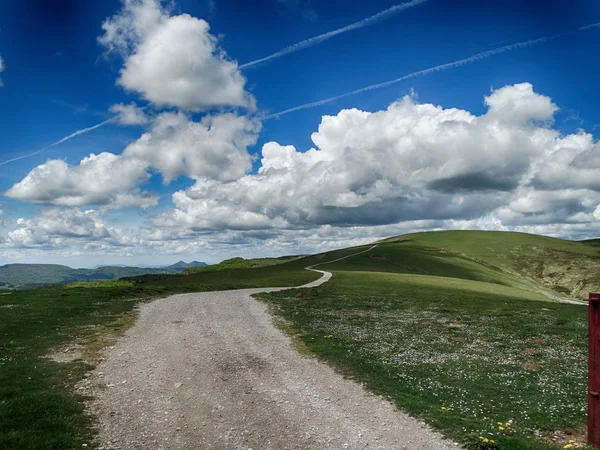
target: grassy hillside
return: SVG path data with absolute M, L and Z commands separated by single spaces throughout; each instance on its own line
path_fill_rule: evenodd
M 600 290 L 600 248 L 593 242 L 574 242 L 518 233 L 467 231 L 451 231 L 409 234 L 380 241 L 375 248 L 369 245 L 314 255 L 289 263 L 333 271 L 334 277 L 327 285 L 299 292 L 289 291 L 260 295 L 283 320 L 284 329 L 294 335 L 300 348 L 319 356 L 345 375 L 363 382 L 370 390 L 389 397 L 401 408 L 424 420 L 471 449 L 533 450 L 581 447 L 585 442 L 586 407 L 587 309 L 579 305 L 557 303 L 552 297 L 586 297 L 588 291 Z
M 328 269 L 338 270 L 371 271 L 432 275 L 482 281 L 536 291 L 544 291 L 551 295 L 586 299 L 588 292 L 600 290 L 600 247 L 581 242 L 568 241 L 540 236 L 520 233 L 477 231 L 443 231 L 409 234 L 383 240 L 372 251 L 326 265 Z M 302 259 L 302 263 L 315 264 L 333 260 L 358 250 L 345 249 Z
M 311 265 L 334 272 L 333 280 L 319 288 L 263 295 L 296 338 L 300 347 L 326 360 L 342 373 L 365 383 L 366 388 L 390 397 L 402 409 L 409 411 L 472 449 L 535 450 L 562 448 L 570 439 L 582 443 L 585 426 L 586 309 L 579 305 L 559 304 L 540 292 L 568 295 L 599 289 L 597 269 L 600 248 L 591 242 L 571 242 L 523 234 L 463 231 L 410 234 L 382 241 L 374 248 L 363 246 L 303 257 L 249 260 L 239 258 L 176 275 L 154 274 L 109 281 L 94 280 L 0 295 L 0 448 L 21 449 L 79 448 L 90 441 L 91 429 L 82 407 L 84 399 L 73 393 L 75 384 L 94 363 L 94 352 L 132 324 L 136 303 L 175 293 L 254 287 L 302 285 L 320 276 L 303 268 Z M 82 358 L 60 364 L 41 357 L 53 349 L 61 349 L 74 343 L 84 348 Z M 112 275 L 113 268 L 100 268 L 100 274 Z
M 190 275 L 190 274 L 220 271 L 232 269 L 248 269 L 253 268 L 268 267 L 293 261 L 302 258 L 299 256 L 283 256 L 285 257 L 273 258 L 261 258 L 247 259 L 239 257 L 226 260 L 219 263 L 208 266 L 196 267 L 190 267 L 185 270 L 185 274 Z
M 299 347 L 325 360 L 343 374 L 365 384 L 368 389 L 391 399 L 400 408 L 424 420 L 472 450 L 547 450 L 561 448 L 571 439 L 580 444 L 585 443 L 587 346 L 586 307 L 554 302 L 533 292 L 496 284 L 438 276 L 354 271 L 335 271 L 332 280 L 323 286 L 312 289 L 265 294 L 260 295 L 284 321 L 286 330 L 295 336 Z
M 591 240 L 587 240 L 579 241 L 582 243 L 593 246 L 600 247 L 600 239 L 589 239 Z
M 137 286 L 147 289 L 158 290 L 165 293 L 210 291 L 215 290 L 269 287 L 280 287 L 301 285 L 319 278 L 319 274 L 304 270 L 302 265 L 284 264 L 273 265 L 244 268 L 233 268 L 210 270 L 211 266 L 190 270 L 178 275 L 146 275 L 129 279 L 125 278 L 122 280 L 131 280 Z
M 185 275 L 150 275 L 118 281 L 81 281 L 68 285 L 9 292 L 0 295 L 0 449 L 13 450 L 32 449 L 73 449 L 91 445 L 92 430 L 89 417 L 84 414 L 84 398 L 76 393 L 75 385 L 94 364 L 97 350 L 112 343 L 117 336 L 131 325 L 135 318 L 134 307 L 141 302 L 176 293 L 192 292 L 239 288 L 300 285 L 314 280 L 321 275 L 292 266 L 281 265 L 252 269 L 240 269 Z M 65 355 L 65 348 L 81 348 L 81 355 L 71 361 L 59 363 L 43 357 L 53 350 Z
M 0 280 L 4 285 L 5 288 L 21 288 L 27 286 L 36 284 L 40 285 L 56 283 L 63 279 L 67 278 L 74 271 L 70 267 L 59 265 L 33 264 L 11 264 L 0 266 Z

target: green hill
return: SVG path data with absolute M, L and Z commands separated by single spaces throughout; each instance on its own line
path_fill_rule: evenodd
M 278 266 L 308 266 L 333 272 L 330 282 L 316 288 L 259 294 L 268 304 L 284 330 L 291 334 L 299 350 L 318 356 L 345 376 L 361 382 L 365 388 L 389 398 L 401 409 L 423 420 L 470 450 L 552 450 L 558 448 L 583 448 L 585 441 L 587 394 L 587 309 L 584 303 L 572 299 L 586 297 L 589 291 L 600 291 L 600 241 L 577 242 L 519 233 L 479 231 L 442 231 L 408 234 L 383 240 L 374 244 L 313 255 Z
M 442 231 L 409 234 L 382 240 L 370 251 L 335 262 L 328 263 L 325 267 L 330 270 L 386 272 L 440 276 L 479 281 L 509 286 L 535 292 L 540 291 L 551 297 L 587 298 L 588 292 L 600 290 L 600 247 L 592 241 L 577 242 L 521 233 L 482 231 Z M 322 264 L 356 252 L 357 247 L 308 257 L 297 262 L 308 265 Z
M 66 279 L 73 274 L 74 269 L 62 265 L 40 264 L 9 264 L 0 267 L 0 282 L 4 284 L 0 288 L 22 288 L 39 286 L 49 284 L 59 283 L 61 280 Z
M 373 244 L 302 257 L 248 259 L 234 258 L 210 267 L 189 268 L 182 273 L 168 274 L 164 270 L 105 266 L 93 270 L 51 265 L 10 265 L 0 267 L 0 288 L 35 282 L 42 284 L 82 280 L 68 285 L 29 290 L 14 290 L 0 294 L 0 336 L 4 336 L 0 351 L 0 448 L 45 448 L 50 441 L 57 448 L 79 448 L 92 437 L 89 419 L 83 415 L 83 397 L 75 396 L 76 384 L 89 369 L 89 362 L 79 360 L 61 365 L 41 357 L 51 350 L 80 342 L 90 355 L 111 342 L 135 320 L 135 306 L 150 299 L 178 293 L 231 289 L 302 285 L 320 276 L 303 269 L 308 266 L 333 271 L 334 277 L 320 287 L 260 294 L 277 318 L 276 323 L 292 335 L 299 349 L 325 360 L 344 375 L 361 382 L 367 389 L 391 399 L 398 407 L 433 426 L 470 450 L 551 450 L 585 444 L 587 347 L 587 307 L 553 301 L 556 297 L 584 297 L 588 291 L 599 290 L 600 240 L 575 242 L 517 233 L 464 231 L 405 234 Z M 119 281 L 101 281 L 127 276 Z
M 238 257 L 225 260 L 217 264 L 200 266 L 191 266 L 187 268 L 184 273 L 188 275 L 198 273 L 220 271 L 231 269 L 246 269 L 266 267 L 277 265 L 296 260 L 301 257 L 297 256 L 285 256 L 277 258 L 261 258 L 247 259 Z
M 587 240 L 579 241 L 582 243 L 593 246 L 600 247 L 600 239 L 591 239 Z

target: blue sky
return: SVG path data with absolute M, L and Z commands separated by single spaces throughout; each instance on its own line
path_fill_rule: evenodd
M 452 228 L 514 229 L 572 238 L 600 236 L 598 186 L 568 183 L 574 177 L 585 181 L 590 174 L 576 172 L 595 168 L 576 161 L 597 161 L 600 116 L 597 84 L 600 27 L 580 28 L 600 22 L 600 5 L 594 1 L 413 1 L 402 10 L 294 52 L 248 67 L 243 66 L 300 42 L 364 20 L 403 2 L 272 0 L 245 2 L 181 0 L 171 4 L 148 0 L 81 2 L 73 0 L 31 0 L 0 3 L 0 34 L 2 129 L 0 136 L 0 185 L 3 225 L 0 229 L 0 263 L 15 261 L 61 262 L 78 265 L 118 262 L 142 262 L 157 254 L 169 261 L 186 258 L 215 261 L 234 255 L 285 254 L 360 243 L 393 233 L 423 229 Z M 480 143 L 490 167 L 460 153 L 461 144 L 450 139 L 459 132 L 435 127 L 417 138 L 396 125 L 406 118 L 432 114 L 417 105 L 433 105 L 499 121 L 508 137 Z M 544 37 L 549 38 L 474 61 L 273 118 L 274 113 L 329 98 L 485 52 Z M 36 152 L 73 133 L 115 117 L 113 104 L 145 108 L 134 125 L 123 117 L 32 156 L 9 161 Z M 473 178 L 520 179 L 508 188 L 468 187 L 438 189 L 441 180 Z M 113 190 L 101 186 L 82 193 L 81 176 L 111 182 L 104 171 L 140 178 Z M 243 130 L 234 135 L 207 124 L 218 136 L 209 137 L 193 127 L 234 114 Z M 183 49 L 170 60 L 176 74 L 161 67 L 163 55 L 140 50 L 160 34 L 160 46 Z M 208 49 L 183 48 L 177 31 L 189 26 L 194 37 L 208 39 Z M 104 153 L 119 157 L 80 175 L 77 171 L 83 158 Z M 467 131 L 474 140 L 498 126 L 486 123 Z M 278 191 L 279 202 L 252 197 L 262 189 Z M 426 135 L 448 144 L 447 154 L 427 145 Z M 398 179 L 380 167 L 399 157 Z M 463 206 L 432 213 L 430 209 L 451 199 Z M 303 169 L 316 178 L 315 191 L 303 187 Z M 109 36 L 103 25 L 107 20 L 125 25 Z M 387 150 L 371 132 L 394 137 Z M 177 82 L 196 87 L 176 98 L 178 87 L 169 85 Z M 143 29 L 143 15 L 131 11 L 155 14 L 157 20 Z M 134 146 L 144 133 L 158 146 Z M 270 158 L 261 159 L 267 143 L 276 143 Z M 409 103 L 390 111 L 388 106 L 406 96 Z M 284 146 L 293 146 L 294 153 L 283 163 Z M 318 157 L 300 156 L 312 147 L 320 150 Z M 539 148 L 524 144 L 524 129 Z M 510 118 L 523 115 L 523 122 L 507 125 Z M 515 173 L 493 171 L 519 165 Z M 484 103 L 484 97 L 494 95 L 495 106 Z M 167 158 L 178 154 L 177 169 Z

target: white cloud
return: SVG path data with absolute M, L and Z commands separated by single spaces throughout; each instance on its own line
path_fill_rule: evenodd
M 139 93 L 145 99 L 160 107 L 175 107 L 192 111 L 202 111 L 223 107 L 236 107 L 255 108 L 255 98 L 245 90 L 245 78 L 241 75 L 237 63 L 229 58 L 218 45 L 218 39 L 209 33 L 210 27 L 206 21 L 184 14 L 173 16 L 156 0 L 124 0 L 122 10 L 116 15 L 106 20 L 102 26 L 104 33 L 98 40 L 110 52 L 119 52 L 125 60 L 117 83 L 127 90 Z
M 182 113 L 165 112 L 156 116 L 149 130 L 125 149 L 120 156 L 106 152 L 84 158 L 78 165 L 70 165 L 62 160 L 50 160 L 34 169 L 23 179 L 6 192 L 6 196 L 20 200 L 44 204 L 69 206 L 104 205 L 110 208 L 137 206 L 147 208 L 157 203 L 157 198 L 147 192 L 140 190 L 138 186 L 148 181 L 151 170 L 157 170 L 162 175 L 164 182 L 168 183 L 180 176 L 228 181 L 241 177 L 252 168 L 252 157 L 247 150 L 248 146 L 255 144 L 261 124 L 255 119 L 230 113 L 215 115 L 206 115 L 197 123 Z
M 117 120 L 119 124 L 126 125 L 144 125 L 149 123 L 150 119 L 145 113 L 143 109 L 138 107 L 135 103 L 131 102 L 131 103 L 126 105 L 122 103 L 112 105 L 109 109 L 109 111 L 117 115 Z
M 98 155 L 92 154 L 81 161 L 79 165 L 72 166 L 61 160 L 50 160 L 34 169 L 21 181 L 8 190 L 5 195 L 15 199 L 37 203 L 56 205 L 74 206 L 91 205 L 110 205 L 114 207 L 135 205 L 144 208 L 155 205 L 158 199 L 146 192 L 140 191 L 137 185 L 146 182 L 149 176 L 146 170 L 148 164 L 141 160 L 126 158 L 106 152 Z M 123 200 L 124 205 L 118 204 Z
M 600 169 L 600 144 L 584 131 L 564 136 L 552 126 L 553 115 L 557 108 L 549 98 L 534 92 L 531 85 L 525 83 L 494 90 L 485 99 L 488 111 L 478 116 L 464 110 L 416 103 L 415 96 L 408 96 L 380 111 L 343 110 L 333 116 L 324 116 L 312 139 L 315 147 L 302 152 L 274 141 L 264 144 L 258 173 L 247 173 L 253 159 L 246 148 L 255 142 L 261 124 L 252 119 L 231 114 L 208 116 L 197 123 L 184 114 L 168 112 L 158 115 L 149 130 L 120 155 L 96 156 L 106 160 L 104 164 L 86 159 L 78 166 L 69 166 L 61 161 L 51 161 L 35 169 L 11 190 L 13 194 L 51 204 L 76 205 L 82 195 L 92 199 L 111 197 L 115 205 L 137 202 L 139 185 L 153 169 L 162 174 L 166 183 L 182 175 L 195 180 L 193 187 L 173 193 L 173 208 L 164 210 L 138 231 L 106 225 L 111 237 L 71 237 L 70 243 L 82 254 L 100 246 L 111 255 L 196 254 L 213 261 L 236 255 L 255 256 L 310 252 L 365 243 L 375 239 L 416 230 L 458 228 L 511 230 L 574 238 L 600 236 L 600 187 L 596 175 Z M 62 235 L 44 241 L 48 228 L 38 224 L 20 225 L 10 237 L 13 246 L 49 242 L 65 254 L 71 251 Z M 104 180 L 96 171 L 105 172 L 111 167 L 116 181 Z M 100 195 L 96 191 L 106 184 L 116 187 Z M 81 187 L 84 179 L 93 181 L 89 187 Z
M 0 73 L 1 73 L 5 70 L 5 66 L 4 61 L 1 56 L 0 59 Z M 3 82 L 1 78 L 0 79 L 0 87 L 4 86 L 3 85 Z
M 152 167 L 160 172 L 167 183 L 180 176 L 192 178 L 204 177 L 226 181 L 241 177 L 253 166 L 247 147 L 255 144 L 260 127 L 260 122 L 250 118 L 233 114 L 206 115 L 198 122 L 194 122 L 182 113 L 165 112 L 157 116 L 148 132 L 143 134 L 138 140 L 127 147 L 123 153 L 123 157 L 144 160 Z
M 593 213 L 600 201 L 595 192 L 599 182 L 592 175 L 600 158 L 600 146 L 587 134 L 563 136 L 550 126 L 556 107 L 549 98 L 534 92 L 531 84 L 523 83 L 493 91 L 485 100 L 489 111 L 477 117 L 468 111 L 418 103 L 408 96 L 384 110 L 372 113 L 355 109 L 343 110 L 335 116 L 324 116 L 312 139 L 316 147 L 304 152 L 273 142 L 264 145 L 260 170 L 228 183 L 199 178 L 193 187 L 173 194 L 174 209 L 155 218 L 157 225 L 209 230 L 228 229 L 309 228 L 326 224 L 342 226 L 371 226 L 418 220 L 472 220 L 485 216 L 494 217 L 512 227 L 520 224 L 595 221 Z M 541 186 L 546 179 L 553 179 L 549 185 Z
M 503 122 L 512 122 L 516 124 L 521 124 L 531 121 L 552 121 L 554 113 L 558 110 L 557 106 L 553 104 L 550 98 L 538 94 L 533 91 L 533 86 L 529 83 L 523 83 L 510 86 L 506 86 L 500 89 L 493 91 L 491 95 L 485 97 L 485 103 L 489 109 L 487 116 Z
M 93 210 L 82 211 L 75 208 L 53 208 L 42 211 L 40 215 L 32 219 L 19 218 L 15 229 L 9 233 L 6 242 L 9 248 L 31 247 L 36 248 L 55 248 L 68 247 L 75 241 L 79 241 L 84 245 L 99 241 L 106 241 L 113 245 L 119 245 L 119 239 L 115 230 L 108 225 L 97 211 Z
M 150 257 L 157 264 L 183 258 L 216 262 L 235 256 L 254 257 L 327 251 L 348 246 L 366 244 L 374 239 L 434 225 L 429 222 L 415 222 L 385 227 L 354 227 L 340 228 L 327 225 L 305 230 L 282 230 L 278 232 L 223 230 L 208 234 L 189 230 L 140 227 L 129 225 L 111 225 L 105 212 L 94 210 L 81 210 L 77 208 L 50 208 L 43 211 L 33 219 L 19 219 L 16 228 L 10 232 L 3 244 L 5 258 L 38 261 L 42 257 L 52 260 L 77 259 L 86 261 L 84 265 L 124 262 L 127 257 L 130 264 L 148 263 Z M 158 261 L 156 255 L 161 255 Z

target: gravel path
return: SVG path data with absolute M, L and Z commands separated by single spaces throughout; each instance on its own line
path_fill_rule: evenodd
M 275 327 L 265 305 L 251 298 L 251 294 L 281 289 L 246 289 L 242 290 L 177 295 L 141 305 L 138 322 L 112 347 L 105 350 L 104 359 L 79 388 L 94 396 L 88 410 L 97 417 L 98 441 L 102 449 L 261 449 L 401 449 L 430 450 L 457 449 L 456 445 L 443 439 L 424 424 L 396 410 L 389 402 L 368 393 L 357 383 L 344 379 L 323 363 L 298 353 L 287 336 Z M 328 280 L 332 274 L 320 270 L 324 277 L 306 286 L 314 286 Z

